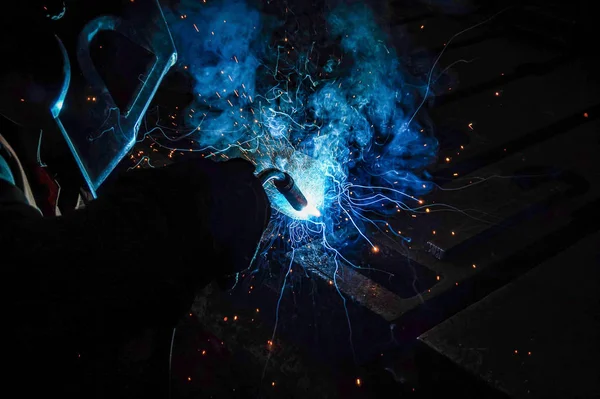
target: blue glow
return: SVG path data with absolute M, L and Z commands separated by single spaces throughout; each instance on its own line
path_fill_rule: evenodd
M 305 196 L 308 202 L 308 206 L 301 211 L 296 211 L 288 202 L 271 184 L 267 185 L 266 189 L 273 206 L 278 210 L 291 218 L 299 220 L 308 220 L 308 219 L 321 216 L 319 209 L 323 209 L 325 202 L 325 197 L 326 177 L 322 165 L 311 158 L 299 152 L 293 152 L 292 154 L 280 159 L 276 166 L 283 171 L 292 171 L 298 178 L 294 177 L 296 184 Z
M 61 110 L 62 110 L 64 103 L 63 101 L 59 100 L 54 103 L 54 104 L 51 108 L 51 112 L 54 117 L 55 115 L 55 117 L 59 115 Z
M 71 77 L 71 67 L 69 58 L 66 49 L 64 45 L 58 36 L 55 36 L 60 48 L 63 59 L 64 66 L 63 69 L 64 77 L 63 82 L 59 96 L 56 102 L 51 108 L 51 113 L 53 118 L 57 118 L 62 110 L 67 93 L 69 88 Z
M 368 227 L 379 229 L 385 226 L 389 217 L 402 210 L 416 211 L 423 207 L 417 196 L 430 192 L 434 185 L 428 181 L 425 169 L 437 156 L 437 142 L 420 106 L 430 93 L 425 76 L 414 76 L 406 72 L 405 62 L 388 43 L 388 38 L 378 27 L 370 9 L 363 4 L 343 5 L 326 14 L 320 31 L 293 23 L 296 17 L 285 6 L 265 5 L 259 10 L 240 0 L 203 2 L 182 1 L 178 9 L 165 12 L 179 53 L 178 67 L 194 77 L 194 101 L 183 114 L 189 130 L 187 137 L 194 140 L 194 149 L 213 157 L 245 157 L 256 163 L 258 170 L 274 167 L 290 173 L 309 201 L 307 209 L 298 213 L 273 189 L 268 189 L 273 205 L 280 213 L 274 217 L 273 232 L 265 238 L 284 236 L 288 247 L 297 248 L 318 239 L 323 245 L 311 245 L 315 250 L 336 252 L 360 239 L 376 248 L 366 232 Z M 175 150 L 164 139 L 169 137 L 159 125 L 161 144 Z M 333 45 L 323 51 L 325 28 Z M 295 26 L 293 31 L 284 30 L 285 26 Z M 282 15 L 277 22 L 272 15 Z
M 187 108 L 169 116 L 168 125 L 158 115 L 158 124 L 143 134 L 157 144 L 174 151 L 196 151 L 218 160 L 241 156 L 257 164 L 257 170 L 276 168 L 290 174 L 307 199 L 308 207 L 297 212 L 273 186 L 266 187 L 275 211 L 264 236 L 261 255 L 254 259 L 288 269 L 283 275 L 272 341 L 277 330 L 279 309 L 293 264 L 306 265 L 334 286 L 345 307 L 352 350 L 352 327 L 344 296 L 338 284 L 340 267 L 357 267 L 353 261 L 366 243 L 375 254 L 381 251 L 369 232 L 376 230 L 402 245 L 412 239 L 402 233 L 401 219 L 393 219 L 400 212 L 426 212 L 424 203 L 419 197 L 434 188 L 425 169 L 436 160 L 438 147 L 432 128 L 422 107 L 431 93 L 432 74 L 415 76 L 407 71 L 414 59 L 397 53 L 377 24 L 371 10 L 363 4 L 341 5 L 321 16 L 312 9 L 294 10 L 290 3 L 266 2 L 258 9 L 241 0 L 215 0 L 205 3 L 192 0 L 182 0 L 176 8 L 165 11 L 179 55 L 176 67 L 193 78 L 193 101 Z

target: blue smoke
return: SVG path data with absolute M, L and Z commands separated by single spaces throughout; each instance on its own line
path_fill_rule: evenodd
M 224 158 L 239 156 L 252 160 L 259 169 L 276 167 L 290 173 L 311 204 L 323 215 L 317 219 L 308 212 L 296 212 L 274 191 L 270 192 L 277 214 L 268 236 L 270 249 L 279 236 L 287 246 L 297 247 L 319 239 L 324 249 L 335 251 L 357 240 L 364 240 L 374 247 L 366 232 L 369 226 L 381 227 L 390 216 L 402 209 L 415 211 L 423 208 L 417 197 L 433 189 L 424 169 L 436 159 L 437 142 L 420 106 L 426 92 L 426 76 L 413 76 L 406 72 L 405 61 L 389 44 L 389 39 L 377 25 L 372 12 L 363 4 L 341 5 L 313 18 L 323 18 L 323 23 L 313 21 L 310 27 L 300 25 L 304 20 L 286 6 L 266 5 L 260 9 L 242 1 L 211 1 L 207 4 L 196 0 L 181 2 L 179 6 L 166 12 L 180 57 L 179 67 L 194 78 L 194 99 L 184 114 L 195 147 L 209 156 Z
M 235 1 L 205 4 L 200 1 L 185 1 L 177 10 L 167 9 L 165 13 L 178 49 L 180 68 L 184 69 L 194 77 L 194 101 L 190 106 L 189 118 L 187 124 L 196 128 L 195 138 L 201 143 L 219 148 L 225 148 L 243 138 L 248 132 L 239 125 L 245 116 L 238 109 L 247 109 L 252 103 L 255 95 L 261 43 L 258 39 L 261 32 L 261 20 L 259 12 L 242 1 Z

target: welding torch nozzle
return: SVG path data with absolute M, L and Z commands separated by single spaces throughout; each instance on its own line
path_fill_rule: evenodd
M 302 211 L 308 204 L 307 199 L 295 183 L 292 177 L 287 173 L 275 168 L 271 168 L 263 170 L 256 175 L 264 186 L 271 181 L 280 194 L 282 194 L 293 208 L 297 211 Z

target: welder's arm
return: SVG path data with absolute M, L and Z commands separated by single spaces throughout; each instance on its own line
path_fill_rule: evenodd
M 20 191 L 3 180 L 0 187 L 4 200 L 0 205 L 0 241 L 3 273 L 12 281 L 14 294 L 27 302 L 32 296 L 83 303 L 130 312 L 137 311 L 142 319 L 152 313 L 156 319 L 164 308 L 165 314 L 171 314 L 174 307 L 191 303 L 195 289 L 220 276 L 248 266 L 270 215 L 268 202 L 260 184 L 254 176 L 252 165 L 241 161 L 220 163 L 200 160 L 173 165 L 167 168 L 138 170 L 126 174 L 85 208 L 62 217 L 44 218 L 35 210 L 19 200 Z

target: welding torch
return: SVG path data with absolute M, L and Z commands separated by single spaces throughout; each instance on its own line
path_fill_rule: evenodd
M 304 195 L 295 183 L 294 179 L 287 173 L 275 168 L 269 168 L 263 170 L 257 174 L 257 177 L 261 182 L 263 186 L 267 185 L 269 182 L 273 182 L 273 184 L 279 193 L 283 195 L 290 205 L 297 211 L 301 211 L 308 206 L 308 201 Z

